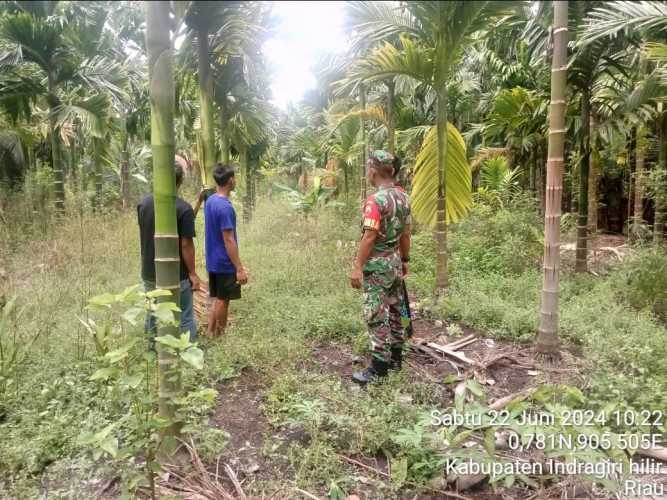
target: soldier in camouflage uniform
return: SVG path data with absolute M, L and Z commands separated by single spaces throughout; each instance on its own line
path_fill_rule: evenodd
M 376 151 L 370 155 L 367 165 L 367 179 L 378 190 L 365 201 L 363 219 L 363 233 L 353 272 L 350 277 L 352 287 L 361 288 L 363 280 L 364 302 L 364 316 L 370 334 L 372 357 L 371 364 L 366 370 L 352 374 L 353 381 L 363 384 L 386 375 L 389 368 L 400 369 L 404 337 L 401 317 L 402 293 L 402 280 L 407 271 L 407 263 L 409 259 L 411 218 L 409 198 L 405 191 L 394 184 L 394 173 L 400 160 L 389 153 L 382 151 Z

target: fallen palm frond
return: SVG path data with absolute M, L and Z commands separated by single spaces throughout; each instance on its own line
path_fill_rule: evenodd
M 234 492 L 230 492 L 219 480 L 218 469 L 214 474 L 208 471 L 199 456 L 193 442 L 188 443 L 182 442 L 190 455 L 192 470 L 184 472 L 181 467 L 174 465 L 165 465 L 164 470 L 167 474 L 163 478 L 156 482 L 156 490 L 161 495 L 177 496 L 186 500 L 247 500 L 240 481 L 234 472 L 228 464 L 224 465 L 225 474 L 234 487 Z

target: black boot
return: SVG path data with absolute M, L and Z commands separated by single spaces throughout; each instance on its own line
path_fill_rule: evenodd
M 403 350 L 402 346 L 391 346 L 391 360 L 389 364 L 389 370 L 395 370 L 400 371 L 402 367 Z
M 378 359 L 372 356 L 371 364 L 368 368 L 360 372 L 353 373 L 352 378 L 353 382 L 364 385 L 370 382 L 376 381 L 381 378 L 386 376 L 389 366 L 387 362 Z

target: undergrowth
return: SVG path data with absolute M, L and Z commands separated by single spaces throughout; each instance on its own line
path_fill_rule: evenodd
M 329 207 L 305 217 L 280 204 L 259 204 L 252 223 L 239 228 L 241 256 L 250 273 L 250 284 L 243 288 L 243 299 L 232 304 L 233 325 L 223 339 L 200 340 L 205 352 L 205 370 L 185 372 L 185 386 L 233 391 L 235 381 L 252 373 L 264 386 L 262 410 L 277 432 L 265 442 L 266 457 L 279 456 L 290 465 L 284 476 L 269 482 L 255 481 L 250 492 L 259 496 L 292 484 L 339 499 L 359 489 L 359 476 L 344 457 L 389 460 L 393 480 L 363 476 L 363 489 L 375 492 L 378 498 L 390 498 L 403 492 L 442 487 L 442 446 L 457 437 L 434 431 L 425 421 L 429 411 L 451 398 L 451 387 L 410 380 L 405 373 L 391 375 L 387 385 L 356 392 L 311 354 L 313 345 L 332 344 L 349 353 L 363 353 L 369 345 L 360 313 L 361 294 L 349 287 L 348 276 L 359 233 L 358 221 L 350 209 Z M 96 462 L 76 440 L 82 432 L 96 429 L 120 415 L 123 408 L 89 377 L 96 369 L 94 344 L 79 319 L 87 320 L 86 303 L 91 296 L 106 292 L 118 292 L 139 281 L 138 233 L 135 212 L 92 215 L 72 208 L 63 222 L 22 219 L 17 211 L 16 225 L 4 230 L 2 271 L 9 275 L 1 291 L 5 297 L 16 297 L 16 307 L 25 311 L 14 329 L 18 340 L 30 345 L 29 354 L 6 385 L 0 403 L 0 487 L 11 498 L 36 498 L 48 493 L 50 498 L 89 498 L 119 468 L 112 462 Z M 574 276 L 566 267 L 561 276 L 561 335 L 568 343 L 580 345 L 591 367 L 582 395 L 584 407 L 663 409 L 667 406 L 667 330 L 659 318 L 662 293 L 667 287 L 648 271 L 666 266 L 665 252 L 643 248 L 622 264 L 599 276 Z M 532 342 L 537 326 L 541 287 L 541 223 L 531 207 L 515 206 L 495 211 L 478 206 L 467 219 L 449 227 L 450 289 L 444 301 L 433 308 L 432 314 L 476 327 L 489 336 Z M 187 427 L 206 461 L 213 463 L 229 442 L 225 429 L 212 429 L 207 421 L 215 405 L 214 401 L 191 401 Z M 409 286 L 424 298 L 430 295 L 434 280 L 434 243 L 429 231 L 421 227 L 414 236 Z M 197 222 L 198 265 L 204 278 L 202 217 Z M 298 437 L 280 441 L 287 433 Z

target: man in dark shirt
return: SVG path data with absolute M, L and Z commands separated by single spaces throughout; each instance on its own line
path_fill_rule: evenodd
M 195 219 L 192 206 L 177 196 L 176 201 L 177 228 L 179 239 L 180 267 L 180 307 L 181 311 L 180 324 L 180 332 L 189 331 L 191 342 L 197 338 L 197 327 L 194 316 L 193 303 L 193 290 L 200 290 L 200 280 L 195 269 L 195 249 L 193 239 L 195 235 Z M 142 277 L 146 291 L 155 289 L 155 249 L 154 244 L 155 220 L 153 195 L 146 195 L 137 206 L 140 234 L 142 269 Z M 183 170 L 180 165 L 175 164 L 176 189 L 180 188 L 183 178 Z M 155 331 L 155 318 L 149 314 L 146 319 L 145 329 L 153 335 Z
M 233 206 L 229 198 L 236 185 L 234 168 L 227 165 L 218 164 L 214 169 L 213 176 L 217 185 L 215 192 L 206 199 L 205 210 L 205 225 L 206 265 L 209 276 L 209 286 L 210 296 L 214 299 L 208 326 L 208 335 L 217 336 L 222 334 L 226 326 L 229 306 L 229 300 L 241 299 L 241 285 L 247 284 L 248 278 L 247 273 L 240 259 L 236 226 L 236 214 Z

